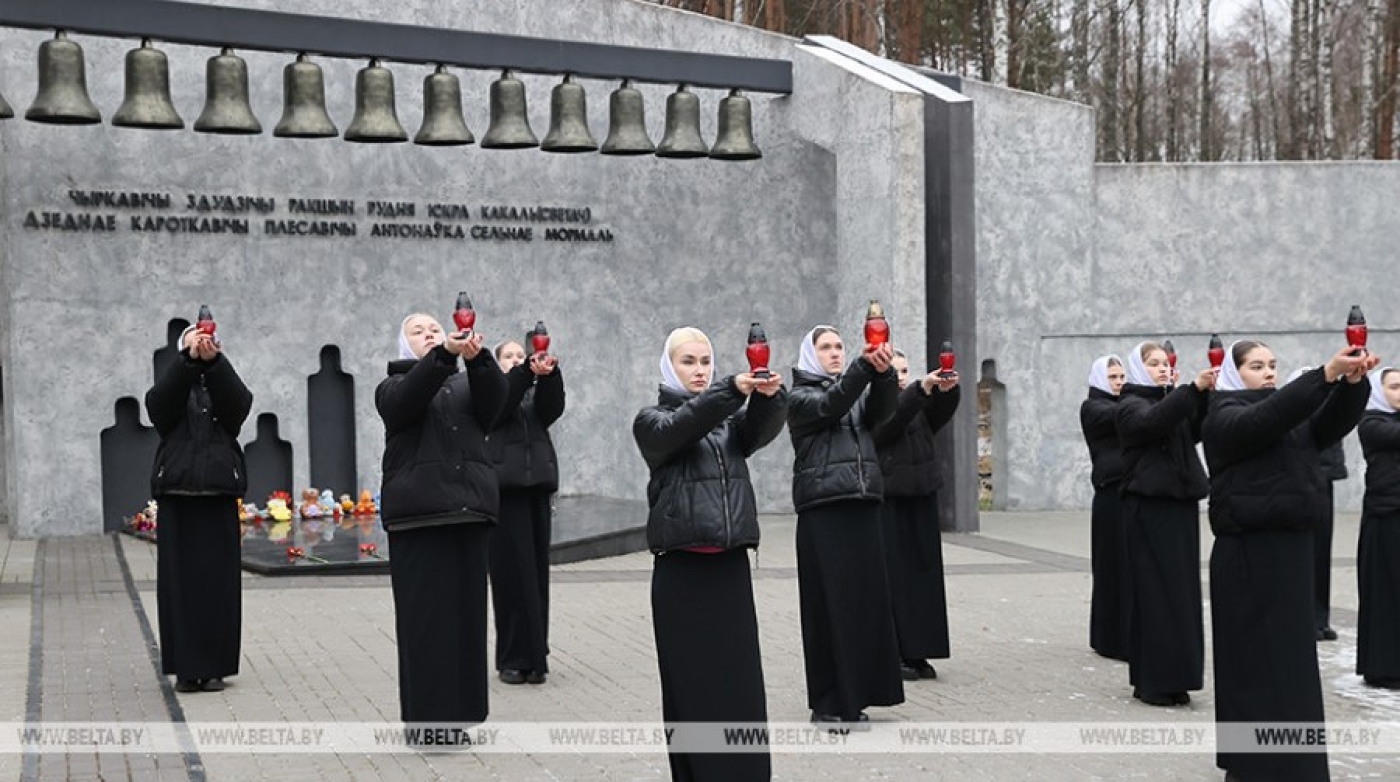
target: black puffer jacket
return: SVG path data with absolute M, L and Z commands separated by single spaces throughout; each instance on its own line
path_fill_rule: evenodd
M 1207 497 L 1210 486 L 1194 445 L 1200 440 L 1200 424 L 1205 415 L 1208 392 L 1200 392 L 1192 382 L 1170 391 L 1163 387 L 1128 384 L 1123 387 L 1116 414 L 1116 426 L 1124 462 L 1122 491 L 1148 497 L 1196 501 Z
M 509 390 L 496 428 L 487 436 L 487 451 L 495 467 L 501 489 L 535 489 L 551 492 L 557 491 L 559 478 L 556 453 L 548 429 L 565 411 L 565 394 L 561 371 L 557 366 L 550 374 L 537 377 L 526 362 L 515 367 L 506 375 Z
M 788 424 L 794 450 L 793 502 L 798 512 L 827 503 L 850 500 L 877 502 L 883 499 L 883 483 L 878 456 L 871 432 L 894 413 L 898 396 L 897 377 L 893 368 L 878 374 L 867 360 L 859 357 L 835 380 L 797 369 L 793 369 L 794 385 L 789 402 Z
M 1332 481 L 1348 479 L 1348 473 L 1345 458 L 1345 452 L 1341 440 L 1323 449 L 1320 453 L 1320 463 L 1323 476 Z
M 699 546 L 714 546 L 727 549 L 758 546 L 759 538 L 756 504 L 746 459 L 776 437 L 784 424 L 788 393 L 783 389 L 771 398 L 755 392 L 746 399 L 736 388 L 732 377 L 718 381 L 700 395 L 689 395 L 661 386 L 658 405 L 640 410 L 635 419 L 632 433 L 649 468 L 647 540 L 652 553 Z
M 1373 517 L 1392 517 L 1400 513 L 1400 413 L 1388 413 L 1377 411 L 1365 411 L 1358 426 L 1358 433 L 1366 463 L 1365 479 L 1366 485 L 1363 503 L 1363 515 Z
M 376 388 L 376 406 L 386 428 L 380 512 L 385 528 L 391 530 L 446 523 L 496 521 L 499 501 L 496 472 L 485 452 L 485 433 L 495 424 L 505 399 L 508 383 L 488 350 L 481 350 L 459 374 L 457 357 L 439 345 L 420 360 L 401 360 L 388 363 L 388 377 Z
M 247 474 L 243 451 L 236 439 L 250 411 L 253 397 L 225 355 L 221 353 L 208 362 L 192 358 L 186 348 L 145 395 L 146 410 L 161 439 L 152 469 L 151 495 L 223 495 L 240 498 L 247 489 Z
M 1091 387 L 1087 399 L 1081 404 L 1080 413 L 1082 431 L 1090 453 L 1092 465 L 1091 483 L 1096 490 L 1116 486 L 1122 481 L 1124 469 L 1122 449 L 1119 444 L 1116 421 L 1119 397 L 1100 389 Z
M 916 378 L 900 393 L 894 414 L 874 429 L 873 438 L 879 456 L 885 497 L 923 497 L 934 494 L 942 488 L 943 478 L 939 469 L 934 436 L 953 416 L 959 404 L 961 388 L 956 386 L 945 393 L 936 389 L 931 393 L 925 394 L 920 380 Z
M 1358 423 L 1369 395 L 1369 382 L 1327 384 L 1322 369 L 1312 369 L 1282 388 L 1215 392 L 1202 428 L 1203 444 L 1211 473 L 1210 520 L 1214 534 L 1223 535 L 1269 530 L 1307 530 L 1318 524 L 1326 511 L 1322 498 L 1326 481 L 1320 468 L 1319 450 L 1338 441 Z

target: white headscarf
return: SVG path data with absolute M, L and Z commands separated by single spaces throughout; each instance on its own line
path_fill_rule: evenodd
M 702 331 L 693 327 L 680 327 L 672 331 L 663 345 L 663 349 L 660 359 L 660 367 L 664 386 L 684 394 L 693 394 L 690 390 L 683 385 L 675 371 L 670 355 L 674 340 L 682 331 L 694 331 L 703 336 L 706 344 L 711 345 L 712 353 L 712 360 L 711 369 L 706 388 L 712 384 L 715 376 L 717 367 L 713 354 L 713 347 L 707 335 Z
M 409 320 L 421 313 L 414 313 L 405 317 L 401 323 L 398 333 L 399 360 L 417 360 L 419 357 L 415 355 L 411 347 L 405 332 Z
M 1216 382 L 1215 389 L 1221 391 L 1238 391 L 1247 389 L 1240 374 L 1234 358 L 1236 345 L 1241 341 L 1236 340 L 1227 347 L 1219 375 Z
M 829 330 L 840 335 L 835 328 L 827 325 L 818 325 L 809 331 L 804 337 L 801 344 L 798 366 L 801 370 L 821 377 L 832 378 L 837 376 L 828 372 L 824 369 L 816 354 L 814 340 L 815 333 L 819 330 Z
M 1108 379 L 1108 371 L 1111 361 L 1117 361 L 1121 366 L 1122 360 L 1118 356 L 1110 354 L 1098 358 L 1093 362 L 1088 378 L 1088 384 L 1092 387 L 1107 393 L 1113 394 Z
M 1385 397 L 1384 386 L 1384 374 L 1389 371 L 1394 371 L 1394 367 L 1381 367 L 1371 373 L 1371 390 L 1366 409 L 1389 413 L 1394 413 L 1398 410 L 1391 405 Z
M 1158 385 L 1148 372 L 1142 359 L 1142 348 L 1148 342 L 1141 342 L 1134 347 L 1128 357 L 1126 368 L 1126 382 L 1130 384 L 1153 387 Z

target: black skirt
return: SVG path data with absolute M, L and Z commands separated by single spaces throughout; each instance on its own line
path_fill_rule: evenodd
M 1334 533 L 1334 503 L 1333 482 L 1327 479 L 1323 499 L 1325 513 L 1319 524 L 1314 528 L 1314 561 L 1315 623 L 1319 631 L 1330 626 L 1330 592 L 1332 548 Z
M 796 534 L 797 565 L 804 657 L 809 706 L 815 713 L 853 719 L 867 706 L 892 706 L 904 701 L 899 654 L 884 564 L 878 503 L 851 501 L 823 505 L 799 513 Z
M 900 658 L 908 660 L 944 659 L 950 657 L 950 648 L 937 494 L 914 498 L 887 498 L 881 508 L 883 548 Z
M 1359 612 L 1358 622 L 1357 673 L 1371 678 L 1400 679 L 1400 516 L 1383 517 L 1372 514 L 1363 514 L 1358 551 Z
M 1198 502 L 1127 495 L 1122 498 L 1133 596 L 1129 654 L 1130 683 L 1143 694 L 1160 695 L 1200 690 L 1203 686 L 1204 646 L 1199 554 L 1200 519 Z
M 1321 729 L 1324 721 L 1323 698 L 1318 668 L 1312 571 L 1313 561 L 1312 531 L 1302 530 L 1217 536 L 1210 561 L 1216 723 L 1309 723 Z M 1217 753 L 1217 765 L 1250 780 L 1328 780 L 1326 747 L 1314 754 Z
M 767 724 L 766 700 L 747 548 L 709 554 L 674 550 L 654 558 L 651 598 L 665 722 L 669 724 L 703 722 Z M 673 780 L 768 780 L 771 775 L 771 756 L 765 751 L 730 754 L 673 752 L 668 756 Z
M 503 490 L 500 494 L 499 521 L 491 536 L 490 575 L 496 632 L 495 665 L 497 669 L 547 673 L 549 582 L 549 551 L 551 532 L 551 492 L 544 490 Z
M 1092 576 L 1090 630 L 1090 645 L 1095 652 L 1105 657 L 1121 661 L 1127 661 L 1129 644 L 1128 632 L 1131 619 L 1131 579 L 1127 569 L 1127 546 L 1118 484 L 1097 488 L 1093 500 L 1091 523 L 1091 568 Z
M 182 680 L 228 677 L 238 673 L 240 660 L 241 610 L 240 533 L 236 498 L 224 496 L 187 496 L 169 495 L 158 498 L 159 524 L 157 535 L 157 598 L 162 672 Z
M 490 525 L 476 521 L 389 531 L 391 584 L 395 608 L 401 719 L 410 723 L 478 723 L 486 719 L 488 712 L 486 649 L 486 590 Z

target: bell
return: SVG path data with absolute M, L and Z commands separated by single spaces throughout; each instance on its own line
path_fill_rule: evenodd
M 601 148 L 601 154 L 616 155 L 637 155 L 654 153 L 655 147 L 647 133 L 645 125 L 645 103 L 641 92 L 631 86 L 629 79 L 610 95 L 610 128 L 608 136 Z
M 4 99 L 3 95 L 0 95 L 0 120 L 12 118 L 14 117 L 14 111 L 10 104 Z
M 718 138 L 710 153 L 711 158 L 734 161 L 752 160 L 762 158 L 762 153 L 753 141 L 751 100 L 741 94 L 740 90 L 735 89 L 730 92 L 729 96 L 721 100 L 718 115 Z
M 284 70 L 284 113 L 274 130 L 274 136 L 294 138 L 323 138 L 337 136 L 339 131 L 326 111 L 323 75 L 320 67 L 309 61 L 305 54 L 299 54 L 295 62 L 287 65 Z
M 248 71 L 246 62 L 232 53 L 232 49 L 225 47 L 220 55 L 212 57 L 207 61 L 206 82 L 206 105 L 193 127 L 198 132 L 222 134 L 261 134 L 262 126 L 252 111 L 249 101 Z
M 689 91 L 687 85 L 681 84 L 675 93 L 668 96 L 666 108 L 666 119 L 664 136 L 656 150 L 656 157 L 673 158 L 693 158 L 704 157 L 709 154 L 709 148 L 701 136 L 700 125 L 700 102 L 698 97 Z
M 490 90 L 490 125 L 480 144 L 484 148 L 516 149 L 538 146 L 538 140 L 529 127 L 524 84 L 514 77 L 512 71 L 506 70 L 498 80 L 492 83 Z
M 114 126 L 153 129 L 181 129 L 185 124 L 174 107 L 170 97 L 168 59 L 164 53 L 152 47 L 149 39 L 143 39 L 140 47 L 127 52 L 125 62 L 125 99 L 111 120 Z
M 421 145 L 438 146 L 465 145 L 474 143 L 474 138 L 467 126 L 463 116 L 460 83 L 458 77 L 448 72 L 445 66 L 439 65 L 435 72 L 424 78 L 424 119 L 419 131 L 414 138 L 414 143 Z
M 394 86 L 392 72 L 381 66 L 378 59 L 371 59 L 369 65 L 358 72 L 356 78 L 356 109 L 351 123 L 344 135 L 345 140 L 364 143 L 392 143 L 407 142 L 408 135 L 396 116 Z
M 562 83 L 554 87 L 551 94 L 551 127 L 540 147 L 543 151 L 569 153 L 586 152 L 598 149 L 597 141 L 592 137 L 587 124 L 585 88 L 575 83 L 572 74 L 566 74 Z
M 89 97 L 87 91 L 83 53 L 79 45 L 68 40 L 64 31 L 58 30 L 54 39 L 41 44 L 39 52 L 39 90 L 33 103 L 24 116 L 30 121 L 54 124 L 93 124 L 101 122 L 101 114 Z

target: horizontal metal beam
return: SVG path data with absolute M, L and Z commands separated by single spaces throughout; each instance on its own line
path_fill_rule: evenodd
M 547 39 L 159 0 L 0 0 L 0 26 L 36 29 L 62 29 L 74 33 L 133 39 L 146 38 L 180 44 L 364 59 L 375 57 L 388 61 L 456 66 L 471 69 L 511 69 L 529 73 L 558 74 L 571 73 L 584 78 L 615 79 L 783 94 L 792 93 L 791 61 L 740 57 Z

